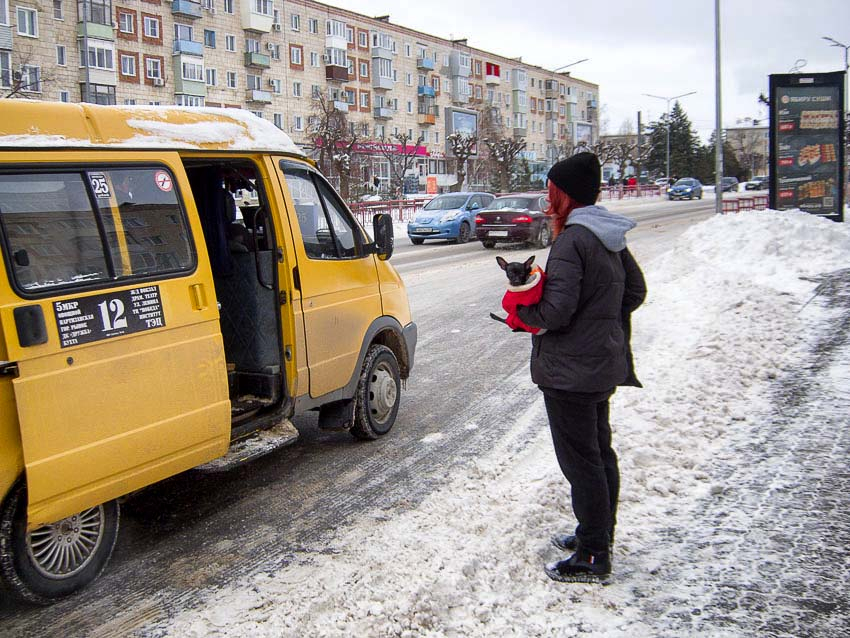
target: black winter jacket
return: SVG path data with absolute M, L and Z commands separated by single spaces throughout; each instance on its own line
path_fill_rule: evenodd
M 541 301 L 533 306 L 519 306 L 517 314 L 526 324 L 547 329 L 545 334 L 532 336 L 531 377 L 538 386 L 570 392 L 591 393 L 608 391 L 619 385 L 640 385 L 634 373 L 630 348 L 630 315 L 644 300 L 646 293 L 645 281 L 638 264 L 625 246 L 625 232 L 635 224 L 630 220 L 595 206 L 573 211 L 566 226 L 552 246 L 546 268 L 547 277 Z

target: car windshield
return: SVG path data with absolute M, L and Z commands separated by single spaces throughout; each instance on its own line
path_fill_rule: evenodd
M 679 179 L 675 184 L 675 185 L 680 186 L 693 186 L 694 184 L 694 180 L 685 178 L 683 179 Z
M 723 179 L 722 177 L 722 182 L 727 184 L 736 183 L 738 179 L 729 177 L 724 177 Z
M 507 208 L 518 209 L 528 209 L 532 204 L 534 198 L 520 197 L 507 197 L 503 198 L 497 198 L 487 207 L 492 210 L 509 209 Z
M 461 208 L 467 201 L 467 196 L 458 196 L 437 197 L 433 199 L 424 206 L 424 210 L 449 210 Z

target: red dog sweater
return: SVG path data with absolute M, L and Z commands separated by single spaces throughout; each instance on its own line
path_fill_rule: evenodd
M 507 325 L 514 329 L 519 329 L 536 335 L 546 331 L 544 329 L 527 325 L 516 315 L 516 309 L 518 305 L 528 306 L 537 304 L 542 297 L 543 287 L 545 279 L 545 272 L 539 267 L 535 266 L 526 284 L 519 286 L 508 285 L 508 288 L 502 300 L 502 307 L 508 314 L 506 320 Z

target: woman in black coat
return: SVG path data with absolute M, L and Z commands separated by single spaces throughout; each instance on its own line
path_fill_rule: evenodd
M 556 238 L 550 252 L 546 268 L 546 281 L 541 300 L 534 306 L 520 306 L 516 313 L 525 324 L 546 329 L 545 334 L 532 336 L 531 379 L 543 390 L 557 460 L 571 486 L 573 511 L 579 523 L 574 534 L 557 534 L 551 541 L 559 548 L 575 552 L 567 559 L 546 566 L 546 573 L 557 581 L 584 582 L 602 579 L 611 572 L 610 548 L 615 526 L 619 487 L 617 457 L 611 446 L 609 399 L 618 385 L 640 386 L 633 369 L 629 341 L 630 313 L 642 303 L 647 292 L 642 271 L 626 247 L 625 235 L 636 223 L 595 204 L 600 188 L 600 165 L 595 154 L 581 153 L 555 164 L 548 174 L 550 209 Z

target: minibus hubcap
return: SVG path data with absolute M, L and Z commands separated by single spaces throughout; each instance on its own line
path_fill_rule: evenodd
M 84 568 L 91 559 L 100 543 L 104 530 L 104 513 L 101 505 L 57 522 L 40 528 L 29 534 L 27 542 L 27 549 L 35 567 L 43 576 L 55 579 L 70 577 Z
M 370 409 L 374 420 L 380 423 L 384 422 L 388 417 L 392 410 L 397 398 L 397 387 L 393 376 L 387 365 L 382 363 L 375 370 L 371 378 L 370 391 Z

